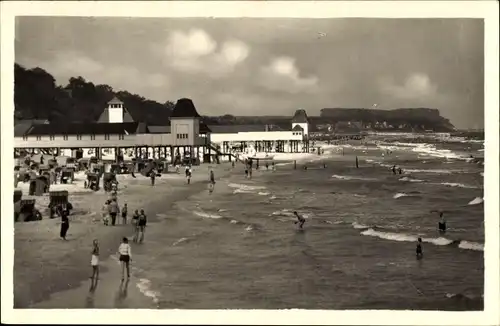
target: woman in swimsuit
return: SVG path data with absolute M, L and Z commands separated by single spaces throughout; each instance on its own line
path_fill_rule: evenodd
M 98 280 L 99 274 L 99 247 L 98 240 L 94 238 L 93 242 L 93 246 L 91 260 L 91 264 L 93 272 L 91 278 L 93 280 Z
M 130 270 L 131 252 L 131 248 L 126 237 L 124 237 L 118 249 L 119 259 L 121 263 L 122 267 L 122 282 L 124 279 L 124 274 L 126 268 L 127 274 L 127 278 L 131 277 L 130 276 Z

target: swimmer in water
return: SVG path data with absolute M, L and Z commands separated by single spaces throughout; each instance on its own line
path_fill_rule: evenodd
M 297 211 L 294 211 L 294 215 L 297 217 L 298 221 L 294 222 L 294 224 L 299 224 L 299 228 L 302 229 L 304 224 L 306 220 L 300 215 L 299 215 Z
M 417 241 L 416 251 L 416 255 L 417 259 L 422 259 L 423 257 L 422 243 L 422 239 L 419 237 Z
M 446 223 L 446 221 L 444 217 L 444 213 L 443 212 L 439 212 L 439 215 L 441 219 L 438 223 L 438 226 L 439 232 L 444 233 L 445 233 L 447 228 Z
M 395 164 L 392 168 L 392 171 L 395 176 L 396 174 L 396 166 Z

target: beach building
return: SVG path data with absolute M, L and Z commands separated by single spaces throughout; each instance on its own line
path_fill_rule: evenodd
M 290 130 L 284 130 L 275 126 L 247 125 L 213 125 L 207 126 L 202 120 L 191 99 L 183 98 L 178 100 L 168 121 L 160 122 L 157 126 L 135 121 L 120 99 L 114 97 L 107 105 L 96 123 L 33 123 L 28 121 L 18 123 L 14 129 L 15 155 L 23 151 L 30 153 L 41 153 L 51 155 L 59 155 L 80 158 L 96 157 L 100 159 L 113 161 L 120 160 L 130 160 L 136 157 L 148 159 L 165 159 L 174 163 L 175 159 L 191 158 L 201 162 L 209 162 L 216 155 L 229 161 L 242 151 L 250 149 L 256 152 L 303 152 L 309 150 L 309 143 L 307 138 L 308 126 L 307 116 L 304 110 L 297 119 L 293 118 Z

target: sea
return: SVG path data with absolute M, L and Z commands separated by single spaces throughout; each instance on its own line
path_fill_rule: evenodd
M 262 165 L 253 174 L 251 179 L 245 178 L 243 165 L 238 163 L 230 177 L 218 179 L 212 194 L 205 186 L 200 188 L 201 192 L 176 203 L 173 208 L 163 211 L 160 204 L 156 209 L 156 218 L 148 228 L 145 244 L 134 246 L 133 276 L 139 289 L 158 309 L 333 309 L 482 310 L 484 287 L 484 218 L 483 195 L 484 146 L 482 141 L 443 141 L 438 139 L 426 142 L 391 140 L 366 141 L 350 144 L 324 146 L 325 152 L 316 158 L 303 161 L 277 163 L 275 171 Z M 438 211 L 443 211 L 449 230 L 444 234 L 437 233 Z M 418 236 L 423 240 L 423 259 L 416 260 L 415 249 Z M 301 231 L 295 223 L 294 210 L 307 220 Z M 401 166 L 403 173 L 394 175 L 391 170 L 392 165 Z M 360 167 L 355 166 L 355 155 Z

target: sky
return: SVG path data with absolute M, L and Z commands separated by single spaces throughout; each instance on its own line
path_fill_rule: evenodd
M 417 19 L 351 18 L 312 19 L 296 18 L 155 18 L 97 17 L 16 17 L 15 61 L 27 68 L 41 67 L 54 76 L 57 83 L 65 85 L 71 76 L 80 76 L 96 84 L 108 84 L 116 90 L 126 90 L 160 102 L 187 97 L 192 99 L 201 115 L 293 115 L 296 109 L 304 108 L 310 116 L 319 115 L 321 108 L 369 108 L 376 104 L 377 108 L 422 107 L 436 108 L 458 128 L 482 128 L 484 124 L 484 25 L 481 19 Z

